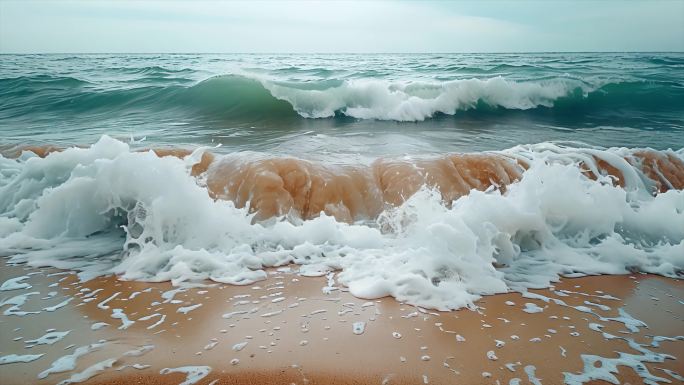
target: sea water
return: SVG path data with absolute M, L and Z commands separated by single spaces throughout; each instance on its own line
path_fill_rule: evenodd
M 302 275 L 337 274 L 331 277 L 358 297 L 373 298 L 390 295 L 409 303 L 443 310 L 469 306 L 482 295 L 530 287 L 545 287 L 563 275 L 620 274 L 637 271 L 681 278 L 684 261 L 684 54 L 617 54 L 264 55 L 2 55 L 0 63 L 0 251 L 14 263 L 77 269 L 82 279 L 113 272 L 127 279 L 182 282 L 206 279 L 233 284 L 248 284 L 266 278 L 265 267 L 298 264 Z

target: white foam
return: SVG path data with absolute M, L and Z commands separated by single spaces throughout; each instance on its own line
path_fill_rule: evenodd
M 44 311 L 52 312 L 57 310 L 65 306 L 72 301 L 74 297 L 71 297 L 67 298 L 61 302 L 55 305 L 48 307 L 43 308 Z
M 38 345 L 51 345 L 62 340 L 64 338 L 72 331 L 70 330 L 62 332 L 52 331 L 47 333 L 40 337 L 36 339 L 30 340 L 26 340 L 27 348 L 29 348 Z
M 198 304 L 192 305 L 185 307 L 179 307 L 177 311 L 178 313 L 187 314 L 191 311 L 196 309 L 202 306 L 202 304 L 200 303 Z
M 241 315 L 248 314 L 248 311 L 244 310 L 245 311 L 235 311 L 223 314 L 222 317 L 222 318 L 227 319 L 229 319 L 236 315 Z
M 533 365 L 528 365 L 524 367 L 524 370 L 528 377 L 529 382 L 534 385 L 542 385 L 542 383 L 539 378 L 536 377 L 536 367 Z
M 533 303 L 525 303 L 525 307 L 523 310 L 524 312 L 532 314 L 533 313 L 538 313 L 543 312 L 543 308 L 540 307 Z
M 136 349 L 131 350 L 123 353 L 123 356 L 128 357 L 136 357 L 141 356 L 147 353 L 155 348 L 155 345 L 143 345 Z
M 249 343 L 246 341 L 238 343 L 237 343 L 232 346 L 232 350 L 237 351 L 241 351 Z
M 31 285 L 22 281 L 31 278 L 27 275 L 25 276 L 21 276 L 9 279 L 4 282 L 0 287 L 0 291 L 6 291 L 22 289 L 27 289 L 32 287 Z
M 590 326 L 593 330 L 601 332 L 605 338 L 610 340 L 615 339 L 625 340 L 631 349 L 629 352 L 616 352 L 618 357 L 602 357 L 597 355 L 587 354 L 582 354 L 583 368 L 581 373 L 574 373 L 564 372 L 564 382 L 569 385 L 576 385 L 583 384 L 590 381 L 601 380 L 612 383 L 619 383 L 619 379 L 615 376 L 620 371 L 620 367 L 631 367 L 642 379 L 643 383 L 653 384 L 660 383 L 670 383 L 671 381 L 665 378 L 654 375 L 645 363 L 662 363 L 669 359 L 675 359 L 675 357 L 667 354 L 655 352 L 647 349 L 647 345 L 643 345 L 636 342 L 633 339 L 617 336 L 601 331 L 602 326 L 598 324 L 591 324 Z M 654 341 L 658 338 L 663 338 L 658 336 L 653 336 Z M 684 340 L 684 336 L 678 339 Z M 636 350 L 636 354 L 631 352 Z
M 674 371 L 664 368 L 657 368 L 659 369 L 666 373 L 671 377 L 679 381 L 680 381 L 684 382 L 684 376 L 681 375 Z
M 102 322 L 97 322 L 91 325 L 91 330 L 99 330 L 109 325 L 108 323 Z
M 147 369 L 148 368 L 152 366 L 148 364 L 132 364 L 130 365 L 124 365 L 116 369 L 118 371 L 124 370 L 125 369 L 129 367 L 132 368 L 139 370 Z
M 181 293 L 187 291 L 185 288 L 177 288 L 175 289 L 169 290 L 162 293 L 161 297 L 164 299 L 163 303 L 181 303 L 183 302 L 179 300 L 175 300 L 174 298 L 176 294 Z
M 0 365 L 16 363 L 25 363 L 34 361 L 42 357 L 45 354 L 38 354 L 32 355 L 30 354 L 26 355 L 8 354 L 10 355 L 0 356 Z
M 606 311 L 610 311 L 611 309 L 610 307 L 602 304 L 596 303 L 589 301 L 584 301 L 585 304 L 591 306 L 593 306 L 600 309 L 601 310 Z
M 288 102 L 299 115 L 308 118 L 319 118 L 332 117 L 338 111 L 348 116 L 363 119 L 393 120 L 402 121 L 421 121 L 431 117 L 438 113 L 453 115 L 457 112 L 476 108 L 479 102 L 494 107 L 524 110 L 542 106 L 552 107 L 557 99 L 568 95 L 576 89 L 583 89 L 585 94 L 590 91 L 584 84 L 576 81 L 555 80 L 544 82 L 518 82 L 507 80 L 500 76 L 488 79 L 469 79 L 440 82 L 413 81 L 407 82 L 378 79 L 349 79 L 339 86 L 322 90 L 307 90 L 293 88 L 261 78 L 261 83 L 274 97 Z
M 106 299 L 98 303 L 97 307 L 104 310 L 111 308 L 106 304 L 110 301 L 114 299 L 120 295 L 121 294 L 120 292 L 116 292 Z
M 78 383 L 83 382 L 93 377 L 107 369 L 112 367 L 116 361 L 116 359 L 108 359 L 97 363 L 90 366 L 81 372 L 74 374 L 68 378 L 58 383 L 57 385 L 66 385 L 74 383 Z
M 115 273 L 126 279 L 181 282 L 203 279 L 245 285 L 266 278 L 264 267 L 293 263 L 306 266 L 306 271 L 339 271 L 334 282 L 348 287 L 352 295 L 371 299 L 389 295 L 410 304 L 443 310 L 469 306 L 482 295 L 500 293 L 513 289 L 546 287 L 563 274 L 622 274 L 635 270 L 675 277 L 684 269 L 684 192 L 673 190 L 652 197 L 646 178 L 624 160 L 629 150 L 570 149 L 550 144 L 521 146 L 503 152 L 530 164 L 521 181 L 508 186 L 507 193 L 474 191 L 446 206 L 437 192 L 423 188 L 399 207 L 386 210 L 376 221 L 350 225 L 325 215 L 306 221 L 278 220 L 255 224 L 246 209 L 236 209 L 232 202 L 214 201 L 189 173 L 189 163 L 173 157 L 159 158 L 151 153 L 131 152 L 127 145 L 106 136 L 89 148 L 73 148 L 41 158 L 33 157 L 12 160 L 0 158 L 0 215 L 14 225 L 1 227 L 0 253 L 12 256 L 9 262 L 83 270 L 86 277 Z M 614 187 L 605 177 L 593 182 L 575 165 L 581 161 L 595 168 L 594 156 L 604 160 L 625 174 L 625 188 Z M 164 302 L 179 303 L 172 297 L 185 290 L 181 288 L 164 293 Z M 18 304 L 4 314 L 18 314 Z M 116 294 L 100 303 L 103 309 Z M 684 151 L 668 153 L 681 159 Z M 496 269 L 494 263 L 508 267 Z
M 155 313 L 150 315 L 139 318 L 138 321 L 146 321 L 151 319 L 154 317 L 159 317 L 160 319 L 155 323 L 147 327 L 148 330 L 152 329 L 156 327 L 165 321 L 166 315 L 164 314 L 159 313 Z
M 117 308 L 112 310 L 111 318 L 120 319 L 122 323 L 122 325 L 117 329 L 121 330 L 124 330 L 131 326 L 135 321 L 130 320 L 126 314 L 124 313 L 122 309 Z
M 99 288 L 89 292 L 82 297 L 84 298 L 89 298 L 95 296 L 104 289 L 103 288 Z
M 58 373 L 73 370 L 76 366 L 76 362 L 78 358 L 98 349 L 104 345 L 104 343 L 96 343 L 79 347 L 71 354 L 63 356 L 54 361 L 49 368 L 39 373 L 37 378 L 42 379 L 53 373 Z
M 364 333 L 366 324 L 364 323 L 366 322 L 359 321 L 358 322 L 354 322 L 352 325 L 352 330 L 354 334 L 359 335 Z
M 7 305 L 12 305 L 3 311 L 3 315 L 7 316 L 12 315 L 22 316 L 32 314 L 37 314 L 41 312 L 37 311 L 25 311 L 21 310 L 21 306 L 25 304 L 29 296 L 40 294 L 39 292 L 31 292 L 29 293 L 17 295 L 8 299 L 4 300 L 0 302 L 0 307 Z
M 212 338 L 209 343 L 204 346 L 204 350 L 210 350 L 214 348 L 219 342 L 216 338 Z
M 278 311 L 269 312 L 261 314 L 261 317 L 271 317 L 282 313 L 284 311 L 282 310 L 276 310 Z M 223 317 L 226 318 L 228 317 Z
M 185 367 L 171 368 L 165 368 L 160 371 L 160 374 L 178 373 L 182 373 L 186 374 L 186 380 L 178 385 L 192 385 L 196 383 L 208 375 L 211 371 L 211 367 L 207 366 L 183 366 Z

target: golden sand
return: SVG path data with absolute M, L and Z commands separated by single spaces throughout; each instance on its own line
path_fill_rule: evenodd
M 0 293 L 0 299 L 28 292 L 39 292 L 19 308 L 24 311 L 42 311 L 38 314 L 0 316 L 2 354 L 46 354 L 34 362 L 0 365 L 2 384 L 55 384 L 105 359 L 115 359 L 112 367 L 92 377 L 87 383 L 108 384 L 180 384 L 186 377 L 182 374 L 159 374 L 162 369 L 195 365 L 211 367 L 211 372 L 197 384 L 242 384 L 423 384 L 507 384 L 517 377 L 523 384 L 531 382 L 526 367 L 544 384 L 563 384 L 563 372 L 578 373 L 582 370 L 581 354 L 615 358 L 619 352 L 638 354 L 624 339 L 606 339 L 601 333 L 589 328 L 590 323 L 602 324 L 606 333 L 633 339 L 655 353 L 666 353 L 678 358 L 659 363 L 644 363 L 652 374 L 677 382 L 660 368 L 683 373 L 684 341 L 663 341 L 658 348 L 650 346 L 654 336 L 675 336 L 684 334 L 684 282 L 649 275 L 589 277 L 563 280 L 553 288 L 533 291 L 551 299 L 549 303 L 515 293 L 488 296 L 477 302 L 477 309 L 439 312 L 399 303 L 391 298 L 369 301 L 353 297 L 341 287 L 324 294 L 327 278 L 300 277 L 294 265 L 285 271 L 269 270 L 269 279 L 249 286 L 211 285 L 178 292 L 171 299 L 169 283 L 124 282 L 108 276 L 81 283 L 74 274 L 51 275 L 55 270 L 5 266 L 0 269 L 1 281 L 34 272 L 26 282 L 33 287 Z M 79 358 L 75 371 L 51 374 L 41 381 L 35 376 L 60 357 L 100 340 L 108 341 L 104 346 Z M 24 341 L 42 336 L 48 330 L 71 331 L 61 342 L 26 349 Z M 630 332 L 624 323 L 607 319 L 619 316 L 618 308 L 649 326 Z M 641 384 L 641 379 L 631 367 L 620 367 L 618 377 L 622 383 Z M 111 316 L 118 308 L 134 323 L 124 330 L 122 320 Z M 134 357 L 123 353 L 153 344 L 152 350 Z M 40 310 L 57 304 L 70 297 L 75 299 L 55 311 Z M 531 314 L 524 311 L 527 302 L 544 310 Z M 356 321 L 366 324 L 362 334 L 353 333 Z M 109 325 L 94 331 L 91 326 L 102 321 Z M 579 311 L 575 306 L 587 306 L 593 313 Z M 135 364 L 151 366 L 140 369 L 122 366 Z M 51 291 L 58 292 L 53 298 L 43 299 Z M 565 301 L 566 306 L 553 303 L 553 299 Z M 241 350 L 235 345 L 247 342 Z

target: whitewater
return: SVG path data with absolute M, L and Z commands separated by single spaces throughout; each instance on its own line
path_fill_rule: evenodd
M 212 281 L 246 286 L 267 277 L 267 268 L 297 263 L 301 275 L 319 276 L 334 273 L 334 281 L 360 298 L 394 297 L 401 302 L 442 310 L 470 307 L 483 295 L 546 287 L 565 276 L 646 272 L 680 279 L 684 274 L 684 61 L 682 54 L 465 54 L 461 55 L 4 55 L 0 68 L 0 252 L 10 263 L 78 270 L 82 280 L 112 273 L 125 280 L 170 281 L 177 286 Z
M 354 157 L 356 161 L 391 155 L 500 150 L 522 144 L 565 141 L 604 147 L 649 147 L 657 149 L 684 148 L 684 55 L 676 53 L 619 53 L 611 54 L 551 53 L 545 54 L 299 55 L 209 55 L 3 55 L 0 65 L 0 119 L 4 145 L 32 143 L 45 144 L 90 145 L 104 135 L 127 139 L 133 136 L 158 146 L 223 145 L 225 151 L 255 151 L 283 155 L 297 155 L 337 162 Z
M 303 275 L 321 275 L 338 270 L 337 279 L 358 297 L 375 298 L 390 295 L 404 302 L 443 310 L 471 306 L 480 296 L 531 287 L 545 287 L 562 275 L 617 274 L 640 271 L 680 278 L 684 269 L 684 191 L 662 184 L 666 179 L 658 167 L 646 174 L 639 163 L 628 163 L 629 149 L 585 150 L 543 145 L 505 150 L 503 156 L 524 159 L 527 170 L 504 191 L 493 181 L 484 191 L 475 189 L 447 203 L 436 187 L 422 187 L 398 206 L 388 205 L 375 217 L 346 222 L 324 212 L 307 219 L 291 208 L 287 214 L 256 222 L 253 205 L 236 206 L 234 201 L 212 198 L 203 184 L 222 163 L 216 159 L 203 173 L 192 177 L 192 167 L 201 160 L 203 148 L 181 158 L 173 156 L 160 157 L 152 151 L 135 152 L 125 143 L 105 136 L 89 148 L 72 148 L 41 158 L 27 151 L 17 159 L 2 158 L 2 177 L 0 181 L 0 253 L 10 256 L 10 262 L 81 270 L 83 278 L 115 273 L 123 279 L 181 282 L 206 279 L 233 284 L 247 284 L 267 278 L 264 268 L 296 263 Z M 673 169 L 680 184 L 684 173 L 683 152 L 656 153 L 660 160 L 646 159 Z M 615 186 L 613 177 L 601 173 L 599 163 L 604 161 L 619 171 L 625 187 Z M 580 158 L 596 172 L 594 181 L 577 165 Z M 654 195 L 656 183 L 649 175 L 657 175 L 663 191 Z M 330 205 L 345 204 L 333 196 Z M 267 206 L 279 201 L 271 194 Z M 262 185 L 254 186 L 249 194 L 255 194 Z

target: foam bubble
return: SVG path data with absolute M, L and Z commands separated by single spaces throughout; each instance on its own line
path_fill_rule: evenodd
M 8 355 L 0 356 L 0 365 L 10 364 L 15 363 L 25 363 L 34 361 L 42 357 L 45 354 L 36 354 L 34 355 L 30 354 L 24 355 L 10 354 Z

